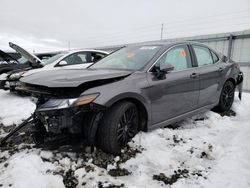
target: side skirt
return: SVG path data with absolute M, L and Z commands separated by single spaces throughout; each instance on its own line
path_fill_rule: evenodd
M 148 126 L 148 131 L 150 131 L 161 127 L 165 127 L 166 126 L 177 122 L 189 117 L 191 117 L 200 113 L 203 113 L 209 110 L 210 110 L 218 104 L 216 103 L 217 104 L 208 105 L 203 107 L 186 113 L 175 117 L 158 123 L 154 124 L 149 127 Z

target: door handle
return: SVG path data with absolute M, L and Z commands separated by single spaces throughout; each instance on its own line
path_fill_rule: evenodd
M 217 70 L 220 72 L 221 72 L 225 69 L 221 67 Z
M 192 73 L 190 76 L 190 78 L 195 78 L 199 75 L 196 73 Z

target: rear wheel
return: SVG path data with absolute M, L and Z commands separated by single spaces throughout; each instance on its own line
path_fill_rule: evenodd
M 221 92 L 219 104 L 218 104 L 217 108 L 220 112 L 224 112 L 230 110 L 230 109 L 232 105 L 234 100 L 235 86 L 231 81 L 227 81 L 224 85 Z
M 135 136 L 138 131 L 138 111 L 136 105 L 130 102 L 123 102 L 115 105 L 110 108 L 105 114 L 102 121 L 99 126 L 98 128 L 97 137 L 97 144 L 99 148 L 106 152 L 111 153 L 116 155 L 120 154 L 121 149 Z

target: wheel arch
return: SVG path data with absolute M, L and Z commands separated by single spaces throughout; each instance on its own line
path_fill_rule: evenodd
M 231 81 L 234 85 L 235 87 L 236 85 L 236 80 L 234 78 L 230 77 L 231 78 L 227 78 L 225 81 L 223 85 L 228 81 Z
M 117 96 L 108 101 L 106 104 L 107 107 L 110 107 L 117 104 L 125 101 L 129 101 L 133 103 L 137 106 L 139 115 L 140 121 L 139 129 L 143 131 L 147 131 L 148 129 L 148 124 L 150 121 L 150 106 L 148 101 L 142 96 L 138 94 L 134 93 L 124 93 L 122 94 Z

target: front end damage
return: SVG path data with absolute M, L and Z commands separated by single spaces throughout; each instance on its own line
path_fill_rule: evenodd
M 71 69 L 70 74 L 66 79 L 64 72 L 58 71 L 54 71 L 53 77 L 58 77 L 50 80 L 50 76 L 46 75 L 53 72 L 45 73 L 41 72 L 27 77 L 22 78 L 16 88 L 15 88 L 17 92 L 22 92 L 30 94 L 36 101 L 36 109 L 32 117 L 32 122 L 27 124 L 31 125 L 32 129 L 31 135 L 36 145 L 47 146 L 51 145 L 56 147 L 67 145 L 73 146 L 77 144 L 82 145 L 94 146 L 96 141 L 95 136 L 96 135 L 98 126 L 106 109 L 105 105 L 102 105 L 95 103 L 95 99 L 102 96 L 98 92 L 86 94 L 89 89 L 108 84 L 119 81 L 132 73 L 128 71 L 107 71 L 103 73 L 103 71 L 99 71 L 97 75 L 92 76 L 92 71 L 72 70 Z M 79 77 L 85 73 L 88 75 L 80 79 Z
M 73 140 L 78 140 L 87 144 L 92 145 L 94 144 L 95 131 L 97 128 L 97 124 L 93 124 L 92 118 L 96 120 L 100 119 L 102 115 L 106 108 L 92 102 L 99 94 L 90 95 L 82 96 L 77 99 L 51 99 L 41 105 L 40 106 L 38 101 L 38 106 L 35 112 L 36 117 L 44 128 L 44 143 L 59 141 L 62 139 L 67 142 L 71 142 Z
M 33 121 L 26 122 L 22 127 L 29 125 L 31 125 L 32 129 L 31 137 L 37 146 L 53 148 L 57 148 L 64 145 L 70 145 L 74 147 L 79 146 L 93 146 L 95 143 L 95 136 L 98 125 L 106 108 L 93 102 L 99 95 L 99 93 L 95 93 L 88 95 L 80 95 L 75 89 L 67 90 L 66 88 L 62 91 L 58 93 L 59 90 L 53 90 L 42 88 L 39 86 L 32 86 L 28 84 L 23 84 L 17 88 L 18 91 L 31 92 L 36 102 L 37 107 L 34 113 L 30 118 Z M 10 134 L 11 136 L 21 129 L 13 130 Z M 7 140 L 5 139 L 1 141 L 1 144 Z M 62 98 L 58 96 L 65 96 Z
M 16 70 L 8 73 L 2 74 L 0 77 L 0 89 L 14 91 L 16 90 L 14 89 L 20 85 L 20 81 L 19 80 L 22 76 L 24 74 L 29 70 L 31 69 L 28 68 L 26 69 L 20 70 Z

